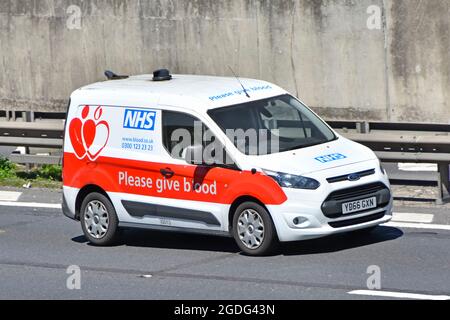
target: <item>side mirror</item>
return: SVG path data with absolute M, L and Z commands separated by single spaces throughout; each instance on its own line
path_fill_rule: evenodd
M 214 166 L 218 163 L 222 162 L 212 156 L 204 155 L 204 149 L 202 145 L 192 145 L 184 149 L 182 155 L 185 160 L 188 164 L 197 165 Z
M 201 145 L 191 145 L 184 149 L 183 154 L 183 156 L 185 160 L 188 164 L 199 165 L 200 165 L 204 164 L 203 153 L 203 146 Z

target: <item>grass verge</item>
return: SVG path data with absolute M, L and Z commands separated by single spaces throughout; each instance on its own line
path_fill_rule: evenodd
M 18 165 L 11 162 L 8 159 L 0 157 L 0 186 L 22 187 L 30 185 L 31 187 L 42 188 L 50 188 L 54 189 L 62 187 L 62 170 L 61 166 L 55 165 L 47 165 L 37 166 L 29 170 L 24 166 Z

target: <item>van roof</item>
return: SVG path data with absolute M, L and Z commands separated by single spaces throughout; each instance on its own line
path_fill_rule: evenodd
M 105 97 L 110 101 L 114 101 L 114 105 L 133 106 L 134 100 L 141 101 L 157 100 L 160 105 L 167 105 L 197 109 L 210 109 L 252 101 L 286 93 L 286 91 L 273 84 L 260 80 L 239 78 L 251 98 L 246 96 L 239 82 L 233 77 L 225 77 L 190 75 L 173 75 L 172 80 L 162 81 L 152 81 L 152 74 L 134 76 L 124 79 L 99 82 L 85 86 L 74 92 L 72 98 L 76 97 L 80 100 L 89 99 L 80 103 L 105 105 L 109 103 L 104 101 Z

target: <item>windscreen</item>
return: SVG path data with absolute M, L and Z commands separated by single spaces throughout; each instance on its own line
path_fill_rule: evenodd
M 286 94 L 261 100 L 209 110 L 208 114 L 217 124 L 240 151 L 248 155 L 258 155 L 289 151 L 328 142 L 338 138 L 326 124 L 304 105 L 292 96 Z

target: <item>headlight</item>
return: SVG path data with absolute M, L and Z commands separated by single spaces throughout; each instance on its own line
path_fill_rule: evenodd
M 314 190 L 320 188 L 320 183 L 314 179 L 301 176 L 278 172 L 271 171 L 267 170 L 262 170 L 265 174 L 271 177 L 282 187 L 286 188 L 303 189 Z

